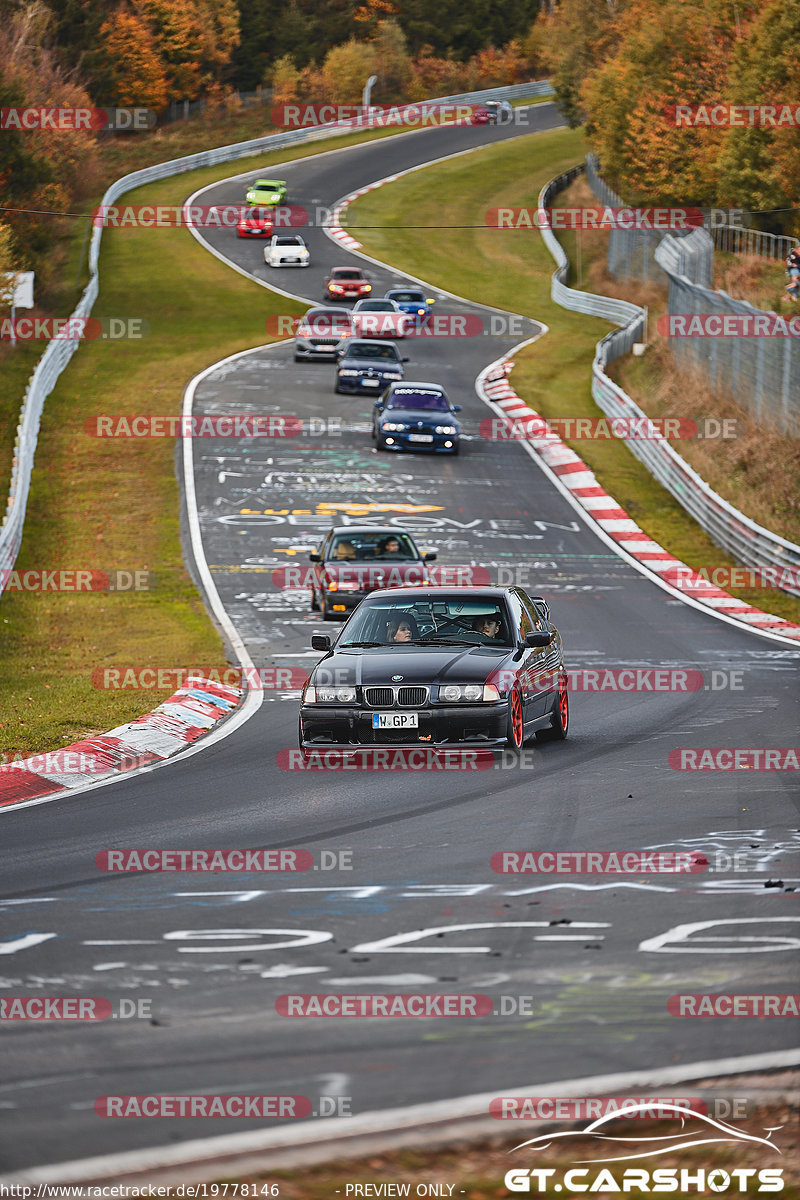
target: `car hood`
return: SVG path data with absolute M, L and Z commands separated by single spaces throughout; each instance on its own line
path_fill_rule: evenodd
M 497 671 L 514 652 L 511 648 L 484 646 L 412 646 L 395 645 L 390 647 L 341 649 L 335 648 L 319 662 L 310 676 L 313 684 L 319 671 L 318 683 L 325 683 L 328 675 L 337 685 L 368 686 L 399 684 L 406 685 L 439 685 L 449 683 L 483 683 L 492 673 Z M 402 680 L 392 681 L 392 675 L 402 675 Z
M 368 589 L 416 585 L 429 581 L 430 573 L 426 564 L 418 560 L 405 561 L 401 560 L 345 561 L 325 561 L 324 568 L 325 575 L 330 579 L 336 579 L 342 582 L 356 582 L 361 588 Z
M 446 411 L 432 412 L 392 407 L 391 409 L 384 409 L 381 415 L 381 420 L 400 421 L 412 424 L 420 424 L 424 427 L 447 423 L 459 428 L 459 423 L 452 412 Z

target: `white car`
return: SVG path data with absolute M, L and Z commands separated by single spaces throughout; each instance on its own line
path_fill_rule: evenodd
M 389 299 L 364 299 L 357 301 L 352 310 L 352 318 L 354 333 L 361 338 L 377 338 L 381 337 L 404 338 L 414 325 L 414 318 L 403 311 L 398 303 Z
M 298 235 L 287 235 L 273 235 L 264 248 L 264 258 L 267 265 L 271 267 L 293 266 L 308 267 L 310 263 L 310 257 L 309 252 L 302 237 Z

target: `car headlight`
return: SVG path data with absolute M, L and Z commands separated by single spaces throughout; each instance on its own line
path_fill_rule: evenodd
M 383 378 L 391 380 L 400 380 L 403 376 L 398 372 L 383 372 Z
M 435 428 L 435 432 L 438 434 L 445 434 L 454 435 L 457 431 L 455 426 L 449 425 L 437 425 Z
M 360 370 L 344 368 L 339 370 L 338 373 L 339 376 L 355 377 L 361 374 Z
M 493 685 L 470 684 L 472 685 L 447 685 L 439 689 L 439 699 L 452 703 L 461 701 L 474 702 L 480 701 L 489 702 L 499 700 L 499 693 Z
M 367 292 L 371 292 L 372 288 L 372 285 L 366 284 L 367 285 L 362 285 L 362 290 Z
M 418 308 L 417 311 L 418 315 L 425 315 L 426 313 L 426 309 L 422 308 Z
M 382 431 L 383 430 L 394 432 L 404 431 L 407 427 L 404 423 L 384 422 L 381 426 Z
M 303 697 L 303 703 L 307 704 L 324 703 L 354 703 L 356 698 L 356 690 L 352 687 L 320 687 L 308 686 Z

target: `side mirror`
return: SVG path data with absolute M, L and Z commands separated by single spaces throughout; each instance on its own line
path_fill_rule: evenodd
M 536 631 L 527 633 L 524 640 L 525 647 L 543 647 L 549 645 L 552 639 L 552 634 L 545 632 Z
M 331 647 L 331 639 L 329 635 L 323 634 L 313 634 L 311 640 L 312 649 L 320 651 L 330 651 Z
M 434 298 L 427 298 L 427 304 L 432 305 L 436 302 Z
M 458 405 L 454 405 L 453 407 L 452 405 L 452 411 L 457 413 L 458 412 L 462 411 L 462 406 Z
M 401 358 L 401 362 L 406 363 L 410 361 L 409 356 L 405 356 Z
M 423 560 L 429 562 L 437 559 L 438 553 L 437 549 L 426 549 L 421 552 Z
M 322 560 L 320 553 L 316 551 L 309 552 L 309 560 L 312 562 L 321 562 Z
M 383 410 L 383 402 L 380 398 L 375 400 L 374 407 L 379 410 Z

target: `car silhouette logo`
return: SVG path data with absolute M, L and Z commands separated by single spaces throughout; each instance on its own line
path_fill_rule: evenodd
M 398 682 L 402 681 L 404 677 L 401 675 L 393 675 L 391 678 L 393 683 L 394 682 Z

